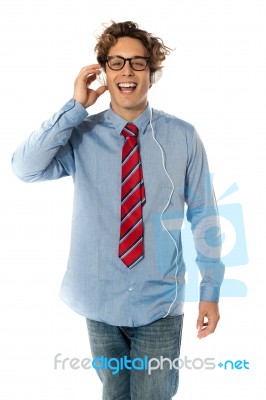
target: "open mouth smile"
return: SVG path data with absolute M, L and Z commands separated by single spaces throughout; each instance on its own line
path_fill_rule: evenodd
M 136 83 L 130 82 L 125 82 L 123 83 L 119 83 L 118 86 L 119 90 L 124 93 L 130 93 L 134 91 L 136 89 L 137 85 Z

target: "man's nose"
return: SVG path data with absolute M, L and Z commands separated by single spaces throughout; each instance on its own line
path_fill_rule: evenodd
M 122 74 L 125 75 L 133 75 L 134 73 L 134 71 L 130 65 L 130 64 L 129 60 L 126 60 L 125 64 L 122 70 Z

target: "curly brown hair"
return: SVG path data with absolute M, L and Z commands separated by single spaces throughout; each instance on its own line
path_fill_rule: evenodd
M 106 58 L 111 47 L 116 44 L 118 39 L 122 37 L 128 37 L 140 40 L 148 52 L 150 60 L 149 62 L 150 72 L 153 73 L 158 70 L 162 68 L 161 64 L 164 59 L 165 61 L 166 55 L 170 55 L 170 47 L 165 46 L 162 39 L 154 36 L 146 31 L 139 29 L 138 24 L 131 21 L 129 21 L 118 23 L 111 21 L 113 23 L 105 29 L 102 34 L 98 37 L 98 41 L 94 49 L 97 56 L 97 60 L 101 67 L 105 69 Z

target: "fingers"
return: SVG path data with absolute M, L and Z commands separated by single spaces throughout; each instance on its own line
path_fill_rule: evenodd
M 198 338 L 202 338 L 206 336 L 207 332 L 206 331 L 208 324 L 209 323 L 205 322 L 205 315 L 200 313 L 199 314 L 197 321 L 197 328 L 198 332 L 197 336 Z
M 84 88 L 88 86 L 96 79 L 96 75 L 100 73 L 100 68 L 102 67 L 98 64 L 92 64 L 94 65 L 87 66 L 82 68 L 79 73 L 75 81 L 75 87 L 79 89 L 86 89 Z
M 99 96 L 103 94 L 107 89 L 106 87 L 100 87 L 96 90 L 90 89 L 91 83 L 96 79 L 96 75 L 100 74 L 101 67 L 100 64 L 92 64 L 81 69 L 75 81 L 74 88 L 74 93 L 73 98 L 82 105 L 86 108 L 90 106 L 95 103 Z
M 218 305 L 217 303 L 207 302 L 200 302 L 198 319 L 197 320 L 197 328 L 198 332 L 197 336 L 200 340 L 201 339 L 206 337 L 214 332 L 217 326 L 218 322 L 220 318 Z
M 206 337 L 214 332 L 217 324 L 213 323 L 208 321 L 209 322 L 199 323 L 197 327 L 198 328 L 198 332 L 197 337 L 200 339 L 202 339 Z
M 88 66 L 84 67 L 81 69 L 79 74 L 77 78 L 78 79 L 80 79 L 87 83 L 87 82 L 90 78 L 90 77 L 94 75 L 96 78 L 96 75 L 100 73 L 101 68 L 100 64 L 95 64 Z M 93 81 L 95 79 L 94 77 Z

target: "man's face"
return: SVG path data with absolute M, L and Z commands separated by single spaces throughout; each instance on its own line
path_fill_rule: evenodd
M 107 83 L 111 98 L 111 104 L 113 111 L 128 121 L 131 121 L 143 112 L 147 104 L 147 95 L 150 85 L 150 71 L 148 66 L 142 71 L 136 71 L 132 69 L 128 61 L 127 61 L 122 69 L 118 71 L 111 70 L 106 63 L 106 66 Z M 123 37 L 118 39 L 117 43 L 109 49 L 108 56 L 121 56 L 125 58 L 140 56 L 146 57 L 149 56 L 146 49 L 140 40 L 128 37 Z

